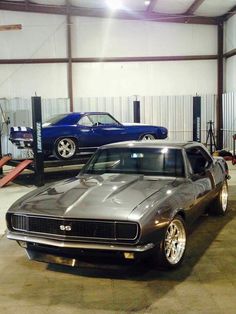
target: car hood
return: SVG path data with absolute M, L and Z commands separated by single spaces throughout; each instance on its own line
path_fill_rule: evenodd
M 165 179 L 155 180 L 139 175 L 106 174 L 99 176 L 84 176 L 68 179 L 44 189 L 36 190 L 11 207 L 9 212 L 14 212 L 27 214 L 53 216 L 68 218 L 97 219 L 128 220 L 133 210 L 148 198 L 155 193 L 162 191 L 166 191 L 172 184 L 175 179 Z

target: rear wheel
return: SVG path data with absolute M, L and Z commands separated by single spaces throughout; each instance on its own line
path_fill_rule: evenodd
M 211 204 L 209 210 L 209 212 L 215 215 L 225 215 L 227 211 L 228 205 L 228 185 L 226 180 L 225 180 L 217 197 Z
M 155 136 L 151 134 L 144 134 L 141 138 L 141 140 L 146 141 L 150 140 L 154 140 L 155 138 Z
M 170 223 L 167 228 L 164 238 L 161 243 L 160 247 L 159 258 L 159 265 L 169 269 L 175 269 L 181 264 L 183 260 L 186 247 L 187 237 L 186 229 L 185 224 L 181 216 L 176 216 Z
M 54 150 L 55 156 L 59 159 L 68 160 L 74 157 L 76 153 L 77 149 L 77 144 L 75 139 L 69 138 L 61 138 L 56 141 Z

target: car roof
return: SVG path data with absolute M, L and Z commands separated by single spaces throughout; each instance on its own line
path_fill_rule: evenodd
M 152 148 L 161 147 L 166 147 L 180 149 L 185 149 L 198 146 L 205 147 L 201 143 L 192 141 L 180 141 L 160 140 L 148 140 L 144 141 L 141 140 L 137 141 L 130 141 L 113 143 L 105 145 L 104 145 L 100 148 L 117 148 L 136 147 L 140 147 L 144 148 L 144 147 L 148 148 L 148 147 Z
M 89 112 L 85 111 L 87 112 L 72 112 L 67 114 L 70 115 L 78 115 L 93 114 L 110 114 L 107 112 Z

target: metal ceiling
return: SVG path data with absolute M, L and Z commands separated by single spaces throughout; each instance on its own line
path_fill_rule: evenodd
M 32 1 L 28 0 L 0 0 L 0 10 L 6 10 L 58 14 L 66 14 L 82 16 L 105 17 L 110 17 L 122 19 L 148 20 L 166 22 L 194 23 L 199 24 L 217 24 L 235 13 L 236 9 L 236 0 L 152 0 L 148 1 L 142 0 L 36 0 Z M 119 1 L 122 5 L 118 10 L 114 11 L 110 10 L 107 3 L 110 1 Z

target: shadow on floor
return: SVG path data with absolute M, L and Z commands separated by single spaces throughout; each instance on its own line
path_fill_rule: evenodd
M 157 265 L 157 267 L 148 261 L 144 261 L 132 266 L 121 266 L 114 269 L 105 269 L 97 267 L 91 268 L 83 268 L 79 269 L 65 266 L 55 265 L 48 265 L 48 269 L 52 271 L 69 273 L 75 275 L 101 278 L 122 279 L 130 279 L 140 281 L 146 281 L 163 278 L 175 281 L 182 281 L 190 275 L 194 267 L 214 241 L 218 241 L 215 243 L 220 243 L 222 240 L 215 240 L 220 231 L 231 221 L 236 218 L 236 202 L 230 202 L 229 211 L 226 216 L 217 217 L 208 215 L 201 216 L 191 228 L 189 234 L 187 248 L 184 262 L 179 269 L 169 271 L 160 269 Z M 217 255 L 217 247 L 215 253 Z M 214 252 L 212 252 L 213 256 Z

